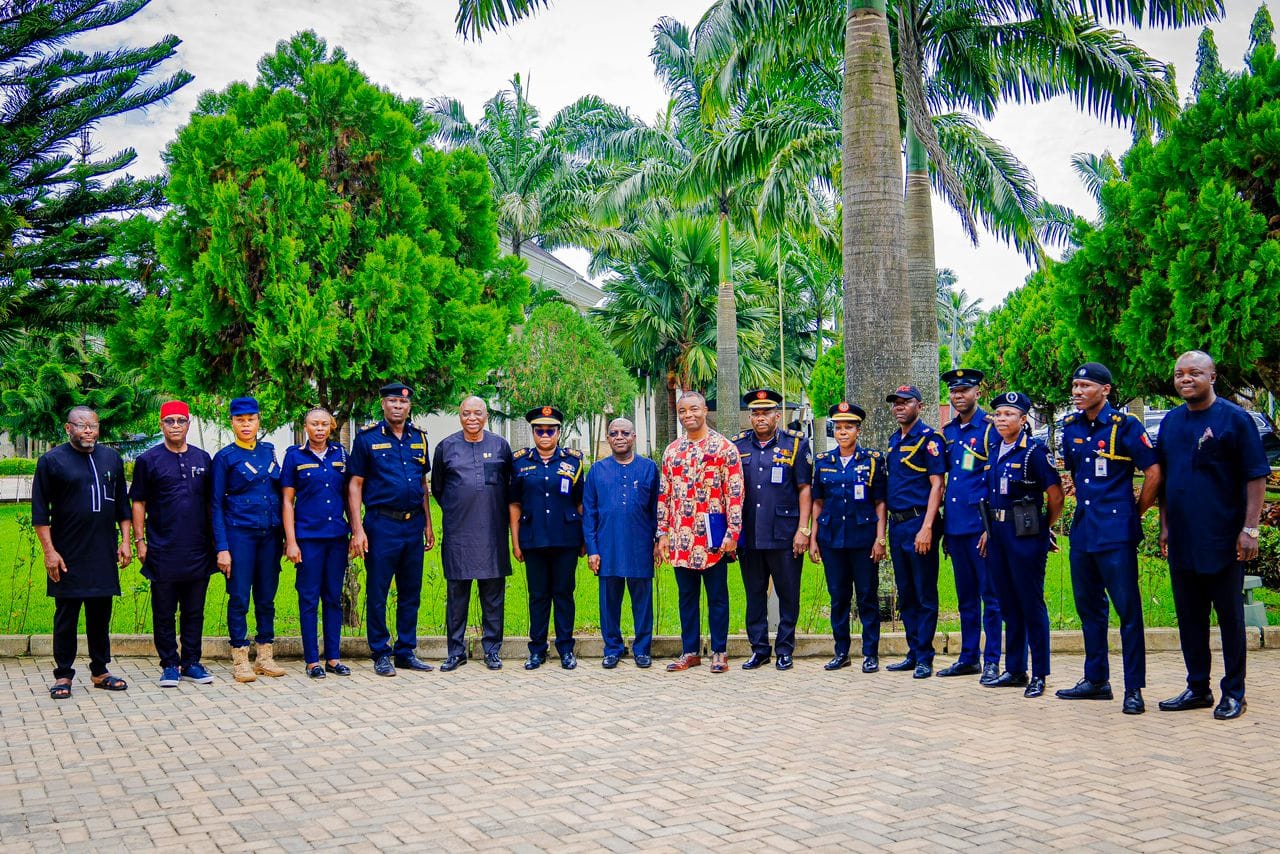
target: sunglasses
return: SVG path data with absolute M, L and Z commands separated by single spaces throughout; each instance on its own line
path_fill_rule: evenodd
M 172 427 L 188 425 L 189 419 L 184 417 L 170 417 L 162 419 L 162 423 L 166 426 Z
M 607 433 L 609 438 L 629 437 L 633 434 L 631 431 L 617 430 L 612 430 Z
M 559 428 L 554 426 L 539 426 L 533 428 L 534 434 L 538 436 L 551 436 L 555 435 L 559 432 Z

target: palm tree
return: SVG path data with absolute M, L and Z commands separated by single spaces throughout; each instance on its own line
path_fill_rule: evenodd
M 956 289 L 955 273 L 946 267 L 937 270 L 935 310 L 938 337 L 947 342 L 951 369 L 959 367 L 962 357 L 972 344 L 972 338 L 978 322 L 984 314 L 981 298 L 972 299 L 964 289 Z

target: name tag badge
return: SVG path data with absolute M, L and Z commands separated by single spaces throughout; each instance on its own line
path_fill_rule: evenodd
M 561 494 L 569 494 L 571 487 L 571 483 L 569 479 L 562 477 L 560 480 L 560 490 Z
M 1103 477 L 1107 476 L 1108 472 L 1107 460 L 1101 457 L 1095 458 L 1095 476 L 1099 477 Z
M 859 483 L 854 485 L 854 500 L 859 501 L 865 500 L 866 489 L 864 484 Z
M 966 448 L 962 453 L 962 463 L 961 468 L 965 471 L 974 471 L 974 456 Z
M 1008 490 L 1009 480 L 1007 475 L 1000 478 L 999 491 L 1001 495 L 1008 495 Z
M 784 469 L 781 465 L 772 467 L 770 483 L 774 484 L 782 484 L 784 479 Z

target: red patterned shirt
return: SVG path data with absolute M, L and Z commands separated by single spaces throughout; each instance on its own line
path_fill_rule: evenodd
M 716 431 L 710 429 L 704 438 L 696 441 L 680 438 L 669 445 L 663 455 L 658 506 L 658 534 L 669 537 L 668 558 L 673 565 L 696 570 L 705 569 L 717 563 L 723 555 L 721 548 L 725 539 L 737 541 L 741 530 L 744 483 L 740 456 L 733 443 Z M 722 525 L 725 533 L 720 542 L 709 542 L 711 530 L 719 530 Z

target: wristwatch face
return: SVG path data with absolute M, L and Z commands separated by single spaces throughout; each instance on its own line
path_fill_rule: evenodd
M 1255 527 L 1246 527 L 1242 529 L 1243 533 L 1252 538 L 1257 538 L 1260 533 L 1259 529 Z

